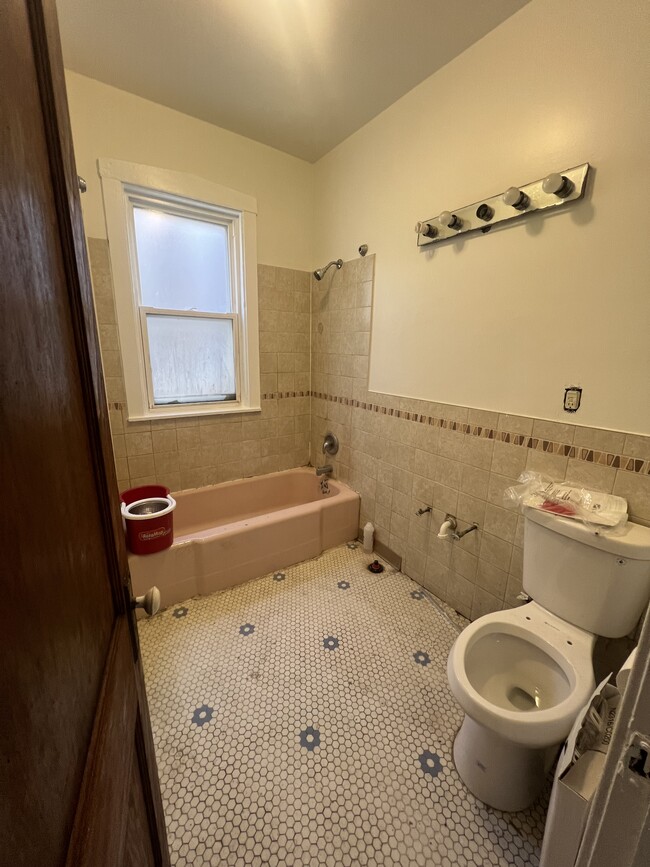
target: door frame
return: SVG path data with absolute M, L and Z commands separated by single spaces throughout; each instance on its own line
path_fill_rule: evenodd
M 650 611 L 645 617 L 637 648 L 636 656 L 622 700 L 619 706 L 611 743 L 607 754 L 602 777 L 592 802 L 582 842 L 575 867 L 640 867 L 647 864 L 650 853 L 650 779 L 641 777 L 629 769 L 631 744 L 638 733 L 648 742 L 650 738 Z

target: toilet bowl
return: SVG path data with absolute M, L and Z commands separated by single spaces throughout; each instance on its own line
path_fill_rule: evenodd
M 578 712 L 584 705 L 594 688 L 592 657 L 595 636 L 558 618 L 532 601 L 523 607 L 488 614 L 471 623 L 456 640 L 448 658 L 448 678 L 453 693 L 467 714 L 499 735 L 521 746 L 539 748 L 551 746 L 565 739 Z
M 454 742 L 454 761 L 461 776 L 472 793 L 491 806 L 512 812 L 527 808 L 535 800 L 544 784 L 545 775 L 580 710 L 588 700 L 594 688 L 592 657 L 595 636 L 562 620 L 532 601 L 523 607 L 493 613 L 475 620 L 457 638 L 448 658 L 448 677 L 451 690 L 467 716 Z

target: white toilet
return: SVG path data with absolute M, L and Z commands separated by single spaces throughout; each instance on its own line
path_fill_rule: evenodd
M 541 792 L 547 772 L 578 713 L 595 687 L 591 653 L 597 636 L 621 637 L 633 630 L 650 597 L 650 528 L 628 522 L 622 535 L 598 535 L 582 523 L 529 508 L 525 515 L 523 588 L 534 601 L 523 606 L 486 615 L 471 623 L 458 637 L 447 660 L 450 688 L 466 714 L 454 744 L 454 762 L 465 784 L 480 800 L 498 809 L 515 812 L 527 808 Z

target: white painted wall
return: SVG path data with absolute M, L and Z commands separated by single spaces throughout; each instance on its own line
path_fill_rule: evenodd
M 67 71 L 66 78 L 75 152 L 78 171 L 88 182 L 88 190 L 82 199 L 86 232 L 89 237 L 106 238 L 101 191 L 96 162 L 99 157 L 123 160 L 166 169 L 190 173 L 255 197 L 258 203 L 258 261 L 264 264 L 301 269 L 312 268 L 313 165 L 307 162 L 223 129 L 89 78 Z
M 650 254 L 648 208 L 650 140 L 648 112 L 650 17 L 646 0 L 535 0 L 385 111 L 316 164 L 315 263 L 353 256 L 362 242 L 377 256 L 370 385 L 376 391 L 650 434 Z M 588 200 L 554 214 L 418 252 L 413 223 L 586 160 L 596 167 Z M 583 405 L 577 416 L 567 416 L 560 407 L 565 385 L 583 385 Z

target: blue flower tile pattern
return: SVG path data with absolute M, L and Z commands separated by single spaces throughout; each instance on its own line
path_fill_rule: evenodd
M 310 726 L 300 732 L 300 745 L 312 753 L 320 744 L 320 731 Z
M 411 598 L 415 600 L 420 600 L 425 598 L 425 595 L 423 591 L 419 590 L 415 590 L 410 593 Z
M 424 774 L 435 778 L 440 774 L 443 769 L 439 755 L 428 750 L 425 750 L 419 757 L 420 766 Z
M 280 582 L 285 580 L 287 575 L 283 572 L 275 572 L 273 576 L 273 580 L 277 582 Z
M 326 649 L 331 651 L 337 649 L 339 646 L 339 638 L 332 636 L 328 636 L 323 639 L 323 647 Z
M 185 617 L 188 613 L 189 609 L 183 605 L 179 607 L 175 608 L 172 614 L 173 617 L 179 619 Z
M 420 665 L 424 667 L 430 664 L 431 660 L 429 654 L 423 651 L 418 651 L 413 654 L 413 658 L 416 664 Z
M 205 704 L 196 708 L 193 713 L 192 722 L 198 726 L 202 726 L 211 721 L 213 717 L 214 710 L 215 709 Z
M 337 583 L 337 587 L 340 589 L 345 590 L 349 589 L 351 583 L 345 580 L 342 580 Z
M 248 623 L 240 626 L 239 631 L 240 634 L 246 636 L 251 635 L 255 630 L 255 625 Z

